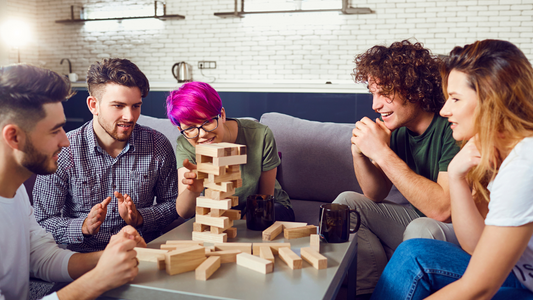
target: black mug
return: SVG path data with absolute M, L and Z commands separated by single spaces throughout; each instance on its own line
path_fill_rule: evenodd
M 263 195 L 257 194 L 255 195 L 251 195 L 247 197 L 246 210 L 246 223 L 248 229 L 261 231 L 266 229 L 272 225 L 275 220 L 274 197 L 270 195 Z
M 341 243 L 349 241 L 349 234 L 354 233 L 359 229 L 360 223 L 360 214 L 355 210 L 350 210 L 347 205 L 334 203 L 320 205 L 319 220 L 319 232 L 321 237 L 325 239 L 329 243 Z M 356 225 L 354 229 L 350 229 L 350 213 L 355 213 L 357 217 Z

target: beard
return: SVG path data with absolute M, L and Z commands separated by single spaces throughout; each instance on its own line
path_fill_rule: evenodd
M 124 142 L 129 140 L 131 134 L 132 133 L 119 135 L 117 128 L 116 128 L 118 125 L 115 126 L 115 128 L 109 128 L 112 126 L 107 126 L 99 115 L 97 119 L 99 124 L 106 133 L 115 140 L 118 141 Z M 132 129 L 134 125 L 135 124 L 132 124 Z
M 34 146 L 30 139 L 24 146 L 25 147 L 21 150 L 26 154 L 21 163 L 24 167 L 35 174 L 40 175 L 46 175 L 54 173 L 57 169 L 57 162 L 52 160 L 50 157 L 43 153 L 38 151 Z M 53 161 L 53 166 L 50 166 L 50 161 Z

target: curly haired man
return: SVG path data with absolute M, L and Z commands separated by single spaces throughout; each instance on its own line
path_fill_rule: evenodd
M 393 43 L 390 47 L 375 46 L 355 58 L 354 78 L 356 82 L 366 83 L 373 98 L 372 108 L 382 116 L 374 121 L 366 116 L 356 123 L 351 137 L 354 171 L 364 195 L 354 192 L 343 192 L 333 202 L 345 204 L 361 213 L 361 226 L 358 232 L 357 295 L 364 295 L 372 292 L 388 260 L 398 245 L 405 239 L 419 237 L 439 239 L 457 243 L 450 221 L 451 213 L 447 173 L 448 164 L 459 150 L 447 120 L 438 114 L 445 101 L 441 87 L 441 77 L 439 73 L 440 60 L 420 44 L 405 40 Z M 400 205 L 386 200 L 393 184 L 411 205 Z

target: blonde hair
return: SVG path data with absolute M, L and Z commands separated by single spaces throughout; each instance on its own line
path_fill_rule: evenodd
M 469 171 L 467 178 L 473 186 L 475 192 L 474 197 L 476 201 L 482 200 L 489 201 L 490 197 L 487 187 L 488 183 L 494 179 L 502 162 L 496 146 L 510 150 L 525 137 L 533 136 L 533 68 L 523 52 L 510 42 L 498 40 L 485 40 L 461 47 L 456 47 L 450 52 L 450 56 L 444 60 L 441 70 L 443 90 L 446 98 L 448 98 L 447 89 L 448 78 L 451 71 L 455 70 L 466 74 L 471 88 L 477 92 L 478 102 L 475 113 L 475 131 L 477 135 L 476 145 L 481 155 L 481 162 Z

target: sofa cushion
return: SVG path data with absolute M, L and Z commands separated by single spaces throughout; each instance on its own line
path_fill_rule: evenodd
M 177 142 L 177 138 L 179 137 L 180 133 L 177 127 L 173 125 L 169 119 L 165 118 L 157 118 L 149 116 L 144 115 L 140 115 L 140 116 L 137 122 L 141 125 L 149 127 L 158 131 L 165 135 L 169 140 L 172 146 L 175 154 Z
M 353 170 L 350 141 L 353 124 L 331 123 L 326 123 L 306 120 L 279 113 L 264 113 L 261 118 L 260 122 L 268 126 L 273 132 L 279 152 L 282 154 L 282 162 L 278 170 L 278 179 L 283 188 L 292 199 L 302 199 L 326 202 L 332 202 L 342 191 L 352 191 L 361 192 Z

